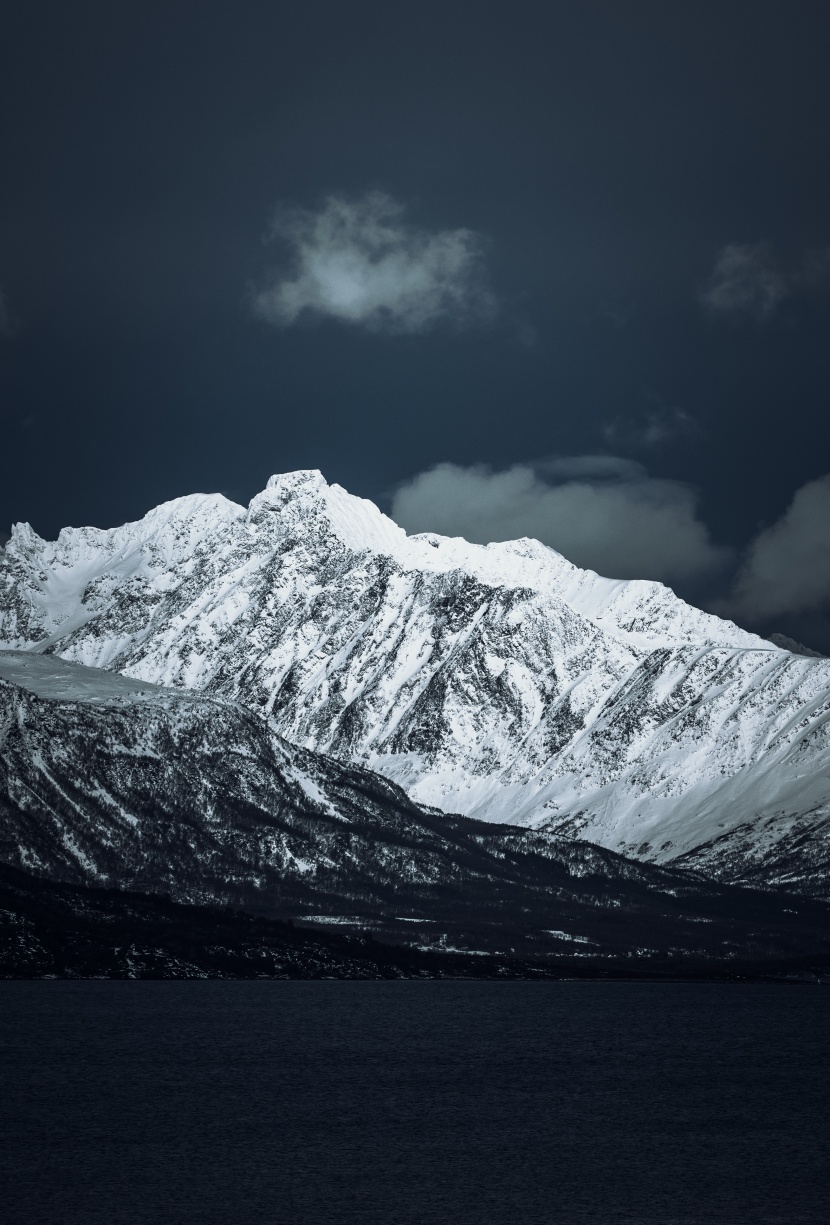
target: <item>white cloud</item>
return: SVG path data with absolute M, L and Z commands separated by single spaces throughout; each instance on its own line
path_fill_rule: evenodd
M 760 321 L 767 319 L 790 290 L 788 278 L 775 263 L 770 247 L 763 242 L 756 245 L 729 244 L 722 249 L 701 299 L 705 307 L 714 315 L 749 315 Z
M 284 241 L 290 252 L 290 269 L 275 276 L 271 284 L 255 296 L 254 307 L 259 316 L 280 327 L 291 326 L 302 314 L 333 318 L 377 331 L 419 333 L 445 320 L 461 326 L 488 322 L 496 315 L 497 302 L 486 281 L 483 238 L 468 228 L 431 232 L 412 226 L 404 220 L 405 207 L 384 193 L 373 192 L 355 200 L 336 195 L 329 197 L 319 210 L 280 210 L 274 220 L 271 237 Z
M 801 486 L 797 491 L 790 506 L 779 521 L 759 534 L 751 544 L 735 582 L 731 599 L 724 604 L 724 610 L 734 616 L 741 616 L 753 622 L 784 614 L 814 610 L 830 603 L 830 474 Z
M 464 467 L 445 462 L 409 480 L 396 491 L 391 516 L 409 532 L 432 531 L 446 535 L 458 535 L 479 543 L 531 536 L 553 547 L 576 564 L 615 578 L 647 578 L 670 582 L 704 578 L 728 564 L 730 552 L 711 543 L 705 525 L 697 518 L 694 492 L 682 482 L 650 478 L 642 466 L 626 459 L 604 456 L 586 456 L 550 461 L 540 466 L 517 465 L 498 473 L 483 465 Z

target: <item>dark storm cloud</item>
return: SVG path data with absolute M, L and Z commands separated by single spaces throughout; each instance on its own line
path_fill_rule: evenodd
M 269 286 L 255 295 L 254 306 L 258 315 L 279 327 L 291 326 L 302 315 L 329 317 L 376 331 L 419 334 L 444 321 L 464 326 L 489 322 L 496 315 L 496 299 L 487 284 L 483 238 L 467 228 L 429 232 L 405 221 L 405 206 L 383 193 L 371 192 L 359 198 L 331 195 L 319 210 L 281 209 L 276 213 L 270 237 L 284 242 L 290 253 L 289 269 L 279 272 Z
M 610 447 L 627 450 L 638 451 L 657 448 L 683 440 L 695 438 L 701 434 L 701 426 L 693 415 L 680 408 L 657 408 L 639 418 L 616 418 L 604 425 L 601 431 L 604 442 Z
M 718 257 L 706 287 L 701 296 L 702 303 L 713 316 L 748 315 L 760 321 L 767 320 L 789 291 L 788 281 L 782 271 L 775 265 L 770 247 L 762 242 L 753 246 L 732 243 L 724 247 Z
M 0 277 L 16 327 L 12 343 L 0 340 L 0 412 L 9 455 L 0 484 L 0 524 L 24 517 L 50 537 L 69 522 L 112 525 L 189 490 L 233 487 L 244 502 L 271 471 L 318 467 L 354 493 L 381 501 L 390 487 L 449 458 L 462 465 L 487 462 L 491 475 L 531 467 L 537 508 L 553 495 L 595 507 L 649 510 L 650 530 L 679 516 L 677 571 L 694 574 L 712 539 L 740 548 L 819 472 L 814 457 L 830 452 L 827 345 L 830 160 L 825 155 L 830 86 L 826 63 L 830 5 L 758 5 L 757 0 L 682 5 L 646 0 L 483 5 L 474 1 L 282 5 L 264 0 L 114 4 L 90 0 L 85 4 L 8 4 L 0 8 L 0 166 Z M 552 475 L 524 459 L 553 454 L 584 456 L 596 449 L 645 461 L 649 476 L 671 477 L 656 507 L 648 476 Z M 769 626 L 830 652 L 830 628 L 816 639 L 804 612 Z M 670 572 L 620 533 L 626 572 Z M 258 241 L 278 201 L 305 207 L 281 210 L 266 247 Z M 593 527 L 596 564 L 614 573 L 615 560 L 596 546 L 602 524 Z M 702 599 L 703 584 L 676 580 L 683 597 Z M 546 530 L 529 512 L 510 532 Z M 700 489 L 705 514 L 688 507 L 691 488 Z M 701 422 L 694 433 L 671 405 Z M 366 197 L 379 184 L 391 195 Z
M 723 606 L 724 613 L 758 623 L 784 614 L 812 611 L 830 604 L 830 474 L 800 486 L 785 513 L 776 523 L 760 532 L 752 542 L 737 576 L 731 597 Z
M 444 462 L 412 478 L 396 491 L 391 514 L 408 532 L 431 531 L 446 535 L 459 535 L 480 543 L 532 536 L 553 547 L 576 564 L 615 578 L 648 578 L 664 581 L 697 580 L 716 573 L 730 563 L 730 551 L 712 544 L 706 527 L 697 516 L 695 491 L 683 482 L 650 477 L 644 468 L 632 460 L 608 456 L 577 456 L 549 461 L 537 466 L 518 464 L 499 472 L 484 465 L 462 466 Z
M 713 316 L 730 317 L 748 316 L 759 322 L 769 320 L 784 299 L 796 294 L 821 291 L 830 283 L 830 248 L 808 250 L 797 259 L 789 262 L 780 259 L 768 242 L 749 245 L 732 243 L 722 248 L 706 286 L 700 296 L 702 304 Z

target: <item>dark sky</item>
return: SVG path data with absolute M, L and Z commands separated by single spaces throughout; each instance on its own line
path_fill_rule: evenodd
M 830 389 L 830 7 L 825 0 L 711 0 L 368 3 L 182 0 L 56 3 L 6 5 L 1 22 L 0 332 L 1 526 L 27 519 L 45 536 L 67 523 L 112 526 L 180 493 L 216 489 L 246 501 L 272 472 L 307 466 L 394 511 L 405 525 L 491 537 L 527 528 L 584 564 L 667 579 L 682 593 L 768 631 L 777 628 L 830 650 L 830 510 L 828 396 Z M 341 310 L 330 278 L 347 266 L 356 300 Z

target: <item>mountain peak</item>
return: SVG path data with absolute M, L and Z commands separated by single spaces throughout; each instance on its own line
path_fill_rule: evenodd
M 356 552 L 371 551 L 377 553 L 397 555 L 407 546 L 407 534 L 370 501 L 351 494 L 337 484 L 329 484 L 319 470 L 313 469 L 271 475 L 264 490 L 252 499 L 248 509 L 248 521 L 255 525 L 267 522 L 270 527 L 270 516 L 278 514 L 281 528 L 290 530 L 299 526 L 307 533 L 315 524 L 323 534 L 336 536 L 347 548 Z
M 266 490 L 278 490 L 290 495 L 301 490 L 320 490 L 328 487 L 328 483 L 319 469 L 303 469 L 290 472 L 270 475 L 265 487 Z

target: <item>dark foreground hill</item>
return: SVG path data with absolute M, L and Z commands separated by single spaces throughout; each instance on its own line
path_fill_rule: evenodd
M 132 921 L 146 944 L 154 895 L 187 905 L 247 912 L 242 925 L 261 919 L 291 921 L 322 933 L 361 934 L 413 951 L 539 961 L 556 967 L 631 964 L 790 964 L 804 957 L 821 960 L 830 950 L 830 905 L 790 895 L 721 885 L 692 872 L 638 862 L 591 844 L 526 829 L 488 824 L 420 808 L 389 780 L 287 743 L 264 720 L 235 704 L 163 689 L 48 657 L 18 655 L 3 662 L 8 680 L 0 680 L 0 863 L 56 884 L 93 887 L 96 900 L 109 896 L 123 937 L 119 963 L 124 968 Z M 65 912 L 69 931 L 81 924 L 95 948 L 94 920 L 73 905 Z M 145 896 L 138 911 L 124 912 L 123 890 Z M 229 945 L 246 948 L 240 927 Z M 180 954 L 164 953 L 171 967 Z
M 830 982 L 830 952 L 799 956 L 719 960 L 698 956 L 636 959 L 601 956 L 550 956 L 540 959 L 430 951 L 385 943 L 370 937 L 304 929 L 293 924 L 219 907 L 181 905 L 163 897 L 51 883 L 0 865 L 0 979 L 337 979 L 360 980 L 399 979 L 587 979 Z

